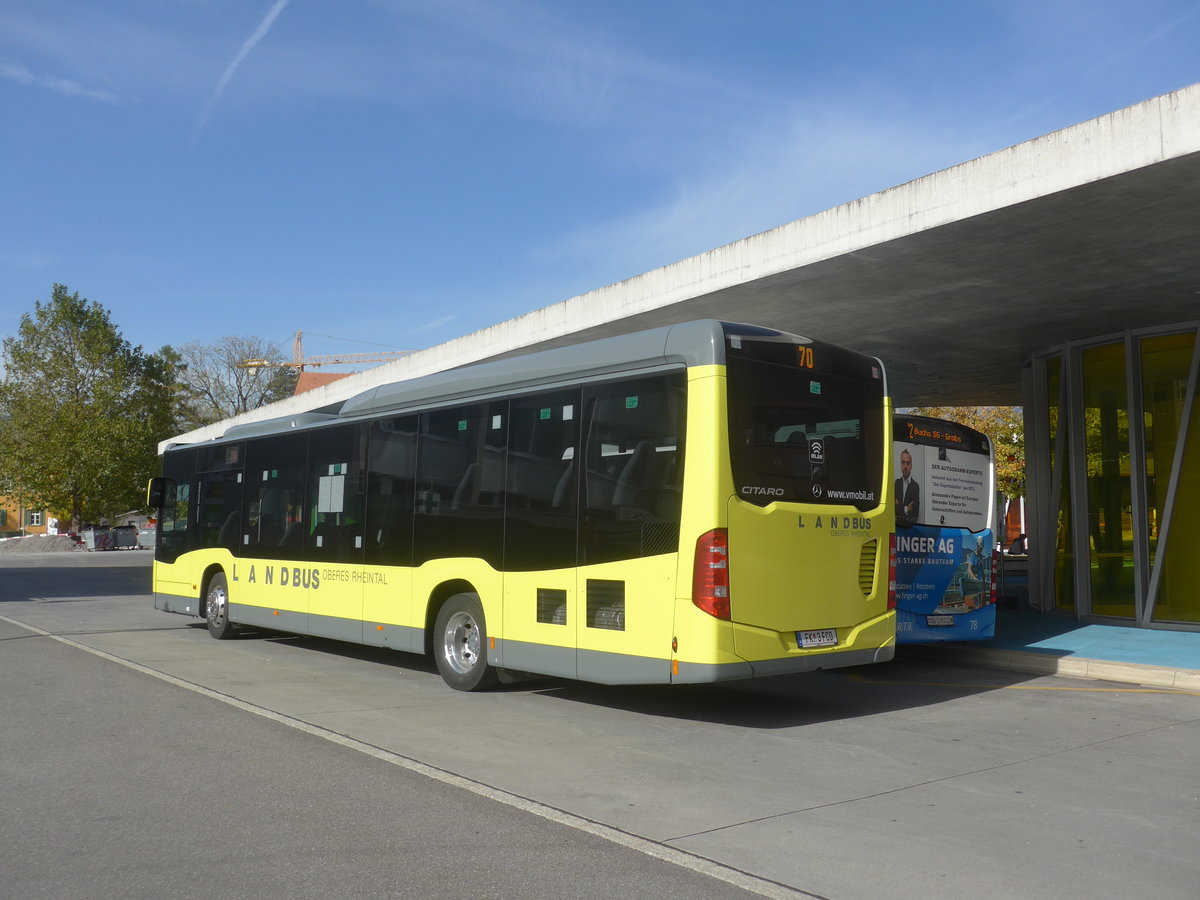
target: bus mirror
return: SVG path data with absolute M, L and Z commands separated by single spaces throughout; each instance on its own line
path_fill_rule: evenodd
M 167 480 L 162 477 L 154 477 L 149 480 L 147 491 L 147 506 L 153 509 L 161 509 L 164 505 L 166 493 Z

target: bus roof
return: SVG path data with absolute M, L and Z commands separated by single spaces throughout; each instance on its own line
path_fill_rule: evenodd
M 675 367 L 725 364 L 726 335 L 739 335 L 752 339 L 820 343 L 809 338 L 759 326 L 708 319 L 676 324 L 623 335 L 473 364 L 369 389 L 346 400 L 336 412 L 298 414 L 230 427 L 217 441 L 255 437 L 413 409 L 440 405 L 468 398 L 482 400 L 535 388 L 551 388 L 591 380 Z M 846 349 L 846 354 L 861 355 Z

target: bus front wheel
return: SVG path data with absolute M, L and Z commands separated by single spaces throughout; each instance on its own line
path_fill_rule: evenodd
M 229 597 L 226 576 L 218 571 L 211 579 L 205 593 L 205 615 L 208 631 L 213 638 L 221 640 L 230 638 L 234 636 L 236 628 L 229 618 Z
M 468 691 L 483 690 L 494 686 L 498 681 L 497 670 L 487 663 L 488 638 L 482 605 L 476 593 L 460 593 L 448 598 L 439 611 L 435 623 L 433 647 L 437 668 L 446 683 L 455 690 Z

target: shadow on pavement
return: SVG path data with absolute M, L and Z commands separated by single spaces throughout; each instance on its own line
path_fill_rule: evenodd
M 961 667 L 922 660 L 906 660 L 875 665 L 707 685 L 608 686 L 539 676 L 525 676 L 489 692 L 500 702 L 504 696 L 527 696 L 627 711 L 641 715 L 763 729 L 778 729 L 934 705 L 958 698 L 1018 685 L 1038 676 Z M 295 647 L 436 675 L 435 661 L 429 656 L 246 628 L 238 639 L 284 641 Z M 447 700 L 455 699 L 452 690 L 446 686 Z
M 710 685 L 611 687 L 565 681 L 538 691 L 559 699 L 662 717 L 763 729 L 777 729 L 847 719 L 939 704 L 954 699 L 1004 688 L 1032 678 L 1015 673 L 988 672 L 929 664 L 890 663 Z
M 114 596 L 150 595 L 151 589 L 151 568 L 143 564 L 138 565 L 97 567 L 52 566 L 5 568 L 0 576 L 0 602 L 40 601 L 55 602 L 80 602 Z

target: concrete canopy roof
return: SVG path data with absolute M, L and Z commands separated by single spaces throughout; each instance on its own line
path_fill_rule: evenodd
M 838 343 L 884 359 L 896 405 L 984 405 L 1020 403 L 1020 367 L 1030 354 L 1062 342 L 1200 318 L 1200 83 L 966 163 L 476 332 L 299 396 L 175 439 L 189 442 L 213 437 L 232 424 L 331 405 L 372 387 L 472 362 L 698 318 L 718 318 L 770 326 Z

